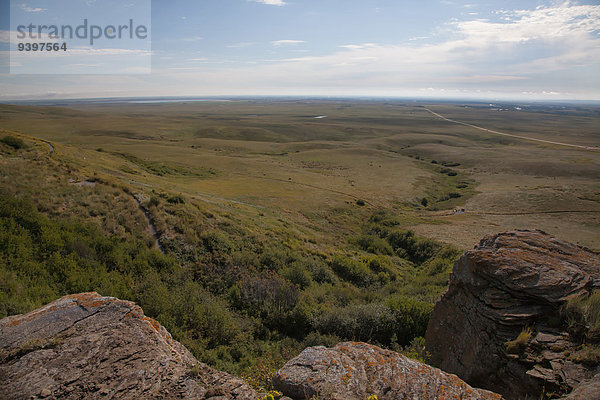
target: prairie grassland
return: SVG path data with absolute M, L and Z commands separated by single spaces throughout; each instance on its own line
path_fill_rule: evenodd
M 0 316 L 28 311 L 69 292 L 94 290 L 137 302 L 201 360 L 216 367 L 240 375 L 260 389 L 269 388 L 272 372 L 307 345 L 331 345 L 341 340 L 362 340 L 411 354 L 421 346 L 430 311 L 447 285 L 448 274 L 461 249 L 472 247 L 484 235 L 515 228 L 542 229 L 557 237 L 600 249 L 600 151 L 550 145 L 502 136 L 441 120 L 418 104 L 389 101 L 307 101 L 238 100 L 229 102 L 147 104 L 67 102 L 58 107 L 0 104 Z M 437 103 L 426 106 L 450 118 L 521 135 L 535 134 L 544 139 L 598 146 L 598 108 L 559 109 L 539 106 L 528 111 L 491 111 L 489 105 Z M 165 255 L 153 248 L 157 238 Z
M 217 207 L 233 207 L 282 219 L 328 243 L 338 242 L 349 231 L 355 231 L 364 211 L 355 201 L 364 200 L 367 208 L 387 209 L 404 216 L 407 227 L 434 238 L 468 249 L 484 234 L 514 228 L 536 228 L 593 248 L 600 248 L 600 152 L 562 147 L 499 136 L 439 119 L 418 104 L 389 101 L 296 101 L 240 100 L 228 102 L 142 104 L 71 103 L 64 107 L 1 106 L 0 113 L 1 128 L 16 130 L 64 145 L 63 152 L 89 174 L 106 175 L 142 190 L 178 192 Z M 518 111 L 511 105 L 457 104 L 440 103 L 424 105 L 449 118 L 513 134 L 597 147 L 600 143 L 598 108 L 531 105 Z M 134 159 L 172 169 L 175 173 L 157 174 Z M 332 217 L 331 210 L 349 210 L 345 218 Z M 455 215 L 447 210 L 464 207 L 465 213 Z

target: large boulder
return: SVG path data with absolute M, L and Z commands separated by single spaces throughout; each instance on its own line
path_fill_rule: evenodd
M 42 398 L 65 399 L 115 399 L 119 398 L 138 399 L 152 398 L 159 399 L 220 399 L 255 400 L 259 396 L 241 380 L 200 363 L 156 321 L 144 316 L 142 309 L 131 302 L 101 296 L 96 293 L 85 293 L 64 297 L 27 314 L 0 319 L 0 399 L 29 399 Z
M 449 288 L 434 308 L 426 334 L 427 350 L 432 354 L 432 364 L 448 372 L 456 374 L 470 384 L 496 391 L 508 398 L 540 398 L 541 393 L 567 394 L 580 384 L 594 377 L 599 366 L 579 363 L 568 356 L 582 344 L 570 332 L 560 315 L 561 308 L 569 299 L 590 294 L 600 288 L 600 254 L 557 239 L 540 231 L 513 231 L 485 237 L 475 249 L 467 252 L 457 261 L 451 275 Z
M 442 400 L 446 399 L 499 400 L 502 396 L 486 391 L 472 388 L 457 377 L 394 352 L 364 343 L 347 342 L 336 345 L 333 349 L 320 346 L 307 348 L 301 354 L 284 365 L 277 373 L 273 379 L 274 386 L 285 395 L 295 399 L 306 399 L 317 395 L 319 399 L 343 400 L 363 400 L 372 395 L 376 395 L 378 399 L 421 399 Z

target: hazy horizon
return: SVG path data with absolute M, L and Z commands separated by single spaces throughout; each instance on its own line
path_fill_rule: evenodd
M 595 1 L 493 1 L 482 3 L 446 0 L 433 0 L 409 4 L 387 0 L 362 1 L 212 0 L 201 1 L 179 0 L 167 3 L 152 1 L 151 50 L 138 52 L 151 58 L 151 73 L 143 74 L 125 59 L 121 67 L 132 74 L 88 74 L 101 69 L 105 58 L 128 49 L 116 48 L 99 52 L 88 46 L 73 47 L 79 55 L 67 69 L 52 70 L 53 74 L 10 74 L 7 69 L 19 62 L 6 57 L 11 44 L 15 44 L 15 33 L 5 11 L 0 22 L 0 49 L 4 71 L 0 76 L 0 101 L 34 99 L 220 96 L 354 97 L 493 100 L 498 101 L 600 101 L 600 5 Z M 44 23 L 53 11 L 47 2 L 40 0 L 19 2 L 0 0 L 1 9 L 17 12 L 25 18 Z M 107 10 L 95 1 L 85 2 L 90 18 L 101 20 L 127 15 L 129 6 L 149 0 L 138 0 Z M 58 54 L 35 54 L 49 71 Z

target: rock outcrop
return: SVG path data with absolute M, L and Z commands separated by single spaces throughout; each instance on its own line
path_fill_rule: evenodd
M 456 376 L 445 373 L 440 370 L 403 356 L 397 353 L 364 343 L 347 342 L 336 345 L 333 349 L 320 346 L 307 348 L 298 356 L 287 363 L 277 373 L 273 379 L 274 386 L 285 395 L 295 399 L 306 399 L 315 396 L 322 399 L 341 400 L 364 400 L 370 395 L 376 395 L 378 399 L 431 399 L 442 400 L 446 399 L 499 400 L 502 396 L 486 391 L 472 388 Z
M 59 399 L 113 399 L 117 398 L 140 399 L 220 399 L 255 400 L 259 396 L 241 380 L 200 363 L 155 320 L 145 317 L 140 307 L 131 302 L 101 296 L 96 293 L 86 293 L 64 297 L 30 313 L 6 318 L 0 321 L 0 399 L 34 399 L 38 398 Z
M 571 394 L 576 396 L 577 390 L 598 387 L 597 378 L 591 381 L 598 371 L 598 365 L 585 365 L 570 359 L 569 355 L 581 344 L 570 334 L 560 316 L 561 307 L 568 299 L 589 294 L 600 288 L 600 254 L 554 238 L 540 231 L 514 231 L 486 237 L 474 249 L 465 253 L 455 264 L 448 290 L 434 308 L 426 336 L 427 350 L 432 354 L 432 364 L 448 372 L 456 374 L 470 384 L 503 394 L 507 398 L 540 398 L 540 392 L 566 394 L 583 384 Z M 507 344 L 511 341 L 519 346 L 517 351 L 508 351 Z M 575 397 L 571 398 L 600 399 L 597 391 L 595 397 Z M 514 341 L 522 333 L 520 341 Z

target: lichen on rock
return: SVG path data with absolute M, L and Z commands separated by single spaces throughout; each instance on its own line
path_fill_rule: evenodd
M 472 250 L 466 252 L 455 264 L 450 280 L 449 289 L 435 306 L 428 327 L 426 337 L 427 349 L 432 356 L 432 364 L 458 376 L 471 384 L 493 390 L 509 398 L 540 398 L 540 393 L 568 394 L 581 383 L 588 381 L 598 372 L 598 365 L 591 366 L 576 362 L 568 356 L 582 344 L 568 329 L 568 323 L 561 319 L 561 311 L 569 299 L 587 297 L 600 288 L 600 254 L 555 238 L 541 231 L 512 231 L 486 237 Z
M 156 321 L 144 316 L 142 309 L 134 303 L 92 293 L 85 293 L 66 296 L 27 314 L 0 319 L 0 398 L 8 400 L 38 398 L 77 399 L 115 398 L 196 399 L 210 398 L 216 387 L 221 399 L 254 400 L 259 395 L 242 381 L 225 373 L 217 371 L 199 362 Z

